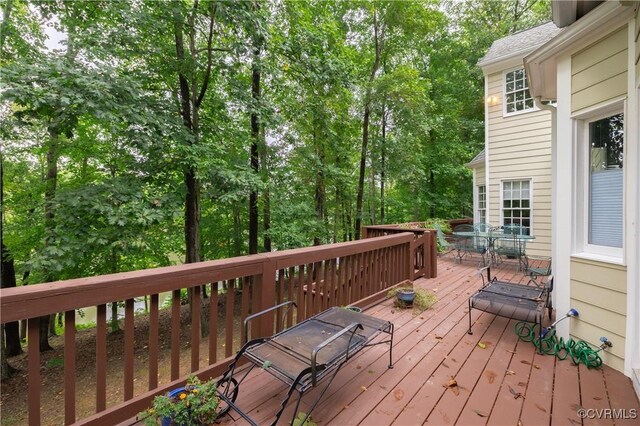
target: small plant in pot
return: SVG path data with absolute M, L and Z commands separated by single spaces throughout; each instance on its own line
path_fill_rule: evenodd
M 413 307 L 415 315 L 428 309 L 438 300 L 434 293 L 422 288 L 414 288 L 412 281 L 407 280 L 388 291 L 387 296 L 389 298 L 395 298 L 394 306 L 398 308 L 404 308 Z
M 165 395 L 159 395 L 154 398 L 151 408 L 142 414 L 145 424 L 149 426 L 161 424 L 163 426 L 209 425 L 215 421 L 219 412 L 220 400 L 217 394 L 217 384 L 213 380 L 202 382 L 196 377 L 192 376 L 188 380 L 185 386 L 174 390 Z

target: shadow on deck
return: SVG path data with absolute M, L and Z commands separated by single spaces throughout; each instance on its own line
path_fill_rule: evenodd
M 579 410 L 585 409 L 587 414 L 610 418 L 598 420 L 604 424 L 637 424 L 638 420 L 613 418 L 640 414 L 640 405 L 628 377 L 608 367 L 590 370 L 583 365 L 575 366 L 569 359 L 561 361 L 551 356 L 537 354 L 532 343 L 518 341 L 514 331 L 515 321 L 472 310 L 473 335 L 467 334 L 467 298 L 481 285 L 475 260 L 466 260 L 457 265 L 450 255 L 438 259 L 438 278 L 417 280 L 416 285 L 435 292 L 439 299 L 433 308 L 415 317 L 410 310 L 397 310 L 389 299 L 368 310 L 368 314 L 391 321 L 395 324 L 394 369 L 387 369 L 387 347 L 375 346 L 362 351 L 344 366 L 312 414 L 312 420 L 319 425 L 360 424 L 364 425 L 471 424 L 510 425 L 588 424 L 589 419 L 580 419 Z M 264 371 L 258 370 L 241 386 L 237 402 L 259 424 L 270 424 L 288 387 Z M 504 264 L 494 272 L 502 279 L 521 281 L 525 279 L 514 265 Z M 219 420 L 224 425 L 247 424 L 233 412 Z M 299 410 L 306 413 L 309 401 L 316 400 L 316 389 L 306 393 Z M 294 414 L 291 402 L 281 419 L 286 422 Z M 446 383 L 453 378 L 457 381 L 457 388 L 447 388 Z

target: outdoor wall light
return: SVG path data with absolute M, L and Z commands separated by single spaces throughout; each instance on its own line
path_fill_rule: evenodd
M 486 101 L 488 105 L 495 105 L 497 104 L 499 99 L 498 96 L 494 95 L 493 95 L 486 98 Z

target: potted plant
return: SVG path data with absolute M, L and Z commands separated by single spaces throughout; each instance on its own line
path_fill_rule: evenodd
M 396 297 L 401 301 L 408 305 L 414 304 L 413 303 L 415 296 L 415 292 L 413 288 L 412 287 L 410 288 L 399 288 L 396 294 Z
M 152 406 L 146 413 L 145 424 L 149 426 L 156 425 L 160 422 L 164 426 L 208 425 L 213 423 L 217 418 L 219 411 L 220 400 L 217 394 L 217 384 L 213 380 L 202 382 L 195 376 L 191 376 L 185 386 L 174 390 L 165 395 L 159 395 L 154 398 Z

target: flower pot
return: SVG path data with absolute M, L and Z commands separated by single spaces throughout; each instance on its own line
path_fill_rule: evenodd
M 180 394 L 187 391 L 184 387 L 180 387 L 168 392 L 167 396 L 172 400 L 178 398 Z M 187 426 L 185 425 L 174 425 L 172 417 L 163 417 L 161 423 L 162 426 Z
M 361 313 L 362 312 L 362 308 L 355 306 L 347 306 L 346 309 L 350 310 L 357 313 Z
M 415 294 L 413 289 L 399 289 L 397 293 L 397 299 L 406 304 L 412 304 L 414 300 Z

